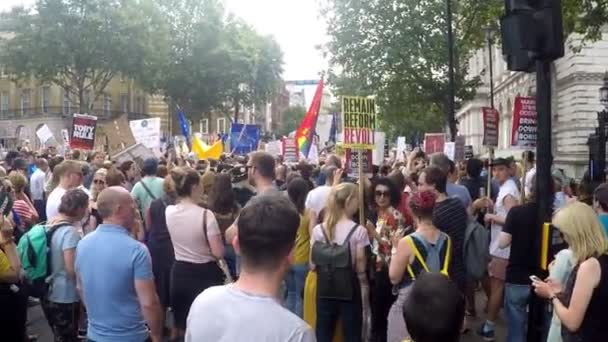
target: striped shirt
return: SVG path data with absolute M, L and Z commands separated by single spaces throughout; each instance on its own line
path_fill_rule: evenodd
M 13 209 L 15 213 L 19 216 L 20 222 L 20 228 L 22 228 L 26 227 L 26 221 L 30 221 L 34 213 L 33 210 L 25 201 L 21 200 L 16 200 L 13 205 Z
M 440 230 L 448 235 L 452 241 L 452 257 L 449 268 L 449 275 L 456 283 L 461 291 L 464 291 L 464 287 L 466 282 L 466 272 L 463 251 L 465 233 L 468 221 L 468 215 L 461 201 L 457 198 L 448 198 L 441 202 L 437 202 L 433 214 L 433 224 Z

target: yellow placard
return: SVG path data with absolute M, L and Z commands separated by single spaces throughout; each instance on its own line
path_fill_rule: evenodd
M 375 145 L 375 139 L 374 135 L 377 125 L 377 112 L 375 99 L 366 97 L 360 97 L 344 96 L 342 99 L 342 114 L 343 132 L 342 142 L 344 148 L 359 149 L 373 149 Z

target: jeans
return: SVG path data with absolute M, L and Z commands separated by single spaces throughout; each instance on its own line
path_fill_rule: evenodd
M 531 286 L 527 285 L 507 284 L 505 286 L 505 311 L 508 329 L 506 342 L 522 342 L 526 340 L 527 324 L 528 315 L 527 310 L 530 296 Z
M 343 330 L 344 342 L 361 342 L 362 324 L 361 292 L 358 281 L 355 281 L 355 292 L 353 300 L 351 301 L 324 299 L 317 298 L 317 311 L 316 332 L 317 342 L 332 342 L 338 319 L 341 320 Z
M 303 317 L 303 297 L 305 281 L 308 270 L 308 265 L 304 263 L 305 264 L 300 264 L 292 265 L 286 276 L 285 280 L 287 289 L 287 300 L 286 305 L 288 310 L 289 310 L 301 318 Z

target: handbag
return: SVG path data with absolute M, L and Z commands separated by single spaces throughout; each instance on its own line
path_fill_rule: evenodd
M 204 237 L 212 256 L 214 257 L 218 266 L 224 275 L 224 284 L 230 284 L 234 282 L 229 270 L 228 266 L 224 258 L 219 258 L 214 255 L 211 251 L 211 247 L 209 241 L 207 233 L 207 209 L 203 209 L 203 225 Z

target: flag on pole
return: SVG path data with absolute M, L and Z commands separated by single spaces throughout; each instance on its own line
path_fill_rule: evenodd
M 332 114 L 332 119 L 329 137 L 329 141 L 336 143 L 337 128 L 337 124 L 336 120 L 337 114 L 335 113 Z
M 323 79 L 321 79 L 318 85 L 310 107 L 296 131 L 296 139 L 299 151 L 300 151 L 306 159 L 308 157 L 313 139 L 321 105 L 324 85 Z
M 185 114 L 183 110 L 179 107 L 178 106 L 178 111 L 177 113 L 180 126 L 182 133 L 182 135 L 187 139 L 191 138 L 190 137 L 190 126 L 185 116 Z

